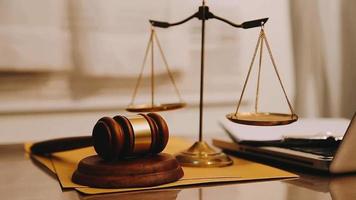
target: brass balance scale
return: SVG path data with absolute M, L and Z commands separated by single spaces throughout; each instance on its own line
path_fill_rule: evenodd
M 177 160 L 184 166 L 197 167 L 221 167 L 231 165 L 232 161 L 227 155 L 210 147 L 203 139 L 203 125 L 204 69 L 205 24 L 206 20 L 211 19 L 216 19 L 226 23 L 236 28 L 241 28 L 246 29 L 260 27 L 261 29 L 243 88 L 241 95 L 237 104 L 236 112 L 225 115 L 228 119 L 235 123 L 258 126 L 273 126 L 290 124 L 298 120 L 298 116 L 296 115 L 288 98 L 283 85 L 264 30 L 264 24 L 267 22 L 268 18 L 259 19 L 245 22 L 241 24 L 236 24 L 213 14 L 206 5 L 205 0 L 203 0 L 199 10 L 191 16 L 181 21 L 174 23 L 150 20 L 151 26 L 151 35 L 146 50 L 143 63 L 134 92 L 131 104 L 127 107 L 127 111 L 134 112 L 150 112 L 163 111 L 183 108 L 186 104 L 182 99 L 169 67 L 168 63 L 165 57 L 155 31 L 154 27 L 165 28 L 179 25 L 189 21 L 194 18 L 196 18 L 202 21 L 201 42 L 201 61 L 200 84 L 199 124 L 199 140 L 193 144 L 190 148 L 176 155 Z M 290 114 L 280 113 L 258 112 L 260 78 L 262 63 L 263 47 L 264 43 L 266 45 L 272 64 L 282 89 L 290 110 Z M 154 42 L 155 40 L 164 63 L 170 79 L 180 100 L 176 103 L 169 103 L 161 104 L 155 102 L 154 69 Z M 247 85 L 256 56 L 259 50 L 259 63 L 258 74 L 254 112 L 239 112 L 240 105 Z M 142 77 L 144 67 L 150 50 L 151 58 L 151 102 L 146 104 L 135 104 L 135 99 Z

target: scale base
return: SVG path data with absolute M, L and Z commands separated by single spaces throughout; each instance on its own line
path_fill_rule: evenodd
M 176 158 L 181 165 L 191 167 L 222 167 L 231 165 L 233 162 L 228 156 L 221 152 L 218 152 L 208 145 L 206 142 L 202 141 L 198 141 L 193 144 L 190 148 L 176 155 Z

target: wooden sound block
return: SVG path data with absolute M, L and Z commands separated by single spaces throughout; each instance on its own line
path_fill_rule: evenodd
M 87 157 L 83 159 L 79 162 L 77 170 L 74 173 L 72 177 L 72 181 L 78 184 L 94 187 L 103 188 L 117 188 L 140 187 L 149 187 L 176 181 L 183 177 L 183 171 L 175 158 L 168 154 L 161 153 L 161 154 L 131 159 L 126 159 L 114 161 L 105 161 L 96 155 Z

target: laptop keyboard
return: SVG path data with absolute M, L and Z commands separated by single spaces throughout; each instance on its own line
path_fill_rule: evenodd
M 299 151 L 303 152 L 308 153 L 314 154 L 326 157 L 333 157 L 335 155 L 337 148 L 336 146 L 332 147 L 299 147 L 288 147 L 288 149 Z

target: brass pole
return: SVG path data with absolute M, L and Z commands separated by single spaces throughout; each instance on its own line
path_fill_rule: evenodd
M 200 142 L 203 141 L 203 133 L 202 135 L 203 129 L 203 103 L 204 85 L 204 63 L 205 49 L 204 51 L 205 45 L 205 9 L 203 9 L 202 23 L 201 42 L 201 63 L 200 82 L 200 94 L 199 113 L 199 140 Z M 205 7 L 205 1 L 203 0 L 202 6 Z

